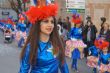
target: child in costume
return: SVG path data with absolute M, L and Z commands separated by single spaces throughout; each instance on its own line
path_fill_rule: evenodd
M 8 29 L 7 28 L 4 32 L 5 42 L 9 42 L 8 43 L 12 41 L 12 34 L 10 30 Z
M 77 14 L 73 15 L 72 23 L 73 22 L 75 26 L 72 28 L 71 29 L 70 33 L 69 34 L 69 38 L 71 39 L 66 42 L 67 48 L 65 49 L 71 49 L 72 54 L 71 55 L 73 61 L 72 62 L 72 68 L 74 68 L 78 73 L 77 64 L 77 59 L 79 59 L 83 57 L 83 48 L 87 46 L 83 43 L 82 38 L 82 30 L 80 26 L 81 26 L 81 19 L 78 14 Z
M 87 65 L 92 68 L 93 68 L 93 73 L 97 73 L 97 68 L 99 57 L 100 50 L 97 44 L 100 44 L 100 40 L 96 39 L 98 40 L 95 40 L 94 45 L 95 46 L 93 46 L 89 48 L 88 47 L 89 56 L 87 58 Z
M 18 23 L 16 26 L 15 39 L 17 42 L 18 43 L 20 39 L 21 35 L 21 33 L 20 28 L 22 24 Z
M 26 13 L 27 16 L 29 20 L 32 24 L 32 26 L 30 30 L 29 35 L 27 38 L 26 42 L 22 50 L 21 54 L 20 65 L 20 69 L 19 73 L 30 73 L 28 72 L 33 73 L 58 73 L 58 68 L 60 68 L 61 72 L 62 73 L 69 73 L 67 65 L 65 60 L 64 49 L 63 45 L 62 44 L 61 38 L 59 36 L 57 29 L 56 21 L 54 16 L 55 16 L 57 12 L 56 13 L 57 9 L 57 5 L 55 4 L 47 4 L 45 0 L 37 0 L 35 4 L 37 5 L 35 6 L 30 7 L 30 8 Z
M 5 42 L 11 43 L 12 41 L 12 30 L 13 26 L 10 24 L 5 24 L 4 29 L 4 34 Z
M 108 53 L 108 50 L 109 42 L 108 42 L 104 40 L 103 40 L 99 43 L 103 43 L 100 45 L 101 52 L 99 58 L 98 65 L 99 73 L 110 73 L 110 53 Z
M 20 38 L 18 43 L 18 47 L 23 47 L 25 42 L 26 42 L 27 35 L 26 32 L 26 24 L 21 24 L 20 29 Z
M 18 47 L 21 47 L 19 48 L 23 47 L 27 37 L 26 30 L 26 24 L 24 24 L 24 22 L 25 18 L 20 14 L 19 23 L 18 22 L 17 26 L 16 39 L 18 43 Z

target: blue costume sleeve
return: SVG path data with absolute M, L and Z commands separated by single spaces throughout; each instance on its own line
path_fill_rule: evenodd
M 61 67 L 60 65 L 60 69 L 61 73 L 69 73 L 69 71 L 66 61 L 65 62 Z
M 70 32 L 68 33 L 68 37 L 69 39 L 72 38 L 73 34 L 74 36 L 73 32 L 74 34 L 74 28 L 75 27 L 71 28 Z
M 30 69 L 29 58 L 29 53 L 30 49 L 29 51 L 30 47 L 28 43 L 25 53 L 25 54 L 23 58 L 20 62 L 20 69 L 19 73 L 28 73 L 29 69 Z

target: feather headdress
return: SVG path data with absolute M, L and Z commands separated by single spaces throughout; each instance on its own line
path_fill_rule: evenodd
M 51 16 L 55 16 L 57 14 L 58 6 L 57 4 L 51 3 L 51 1 L 49 0 L 35 0 L 33 1 L 35 5 L 36 6 L 31 6 L 30 8 L 26 13 L 26 15 L 29 21 L 33 24 L 35 24 L 35 22 L 39 21 L 37 20 L 42 20 Z

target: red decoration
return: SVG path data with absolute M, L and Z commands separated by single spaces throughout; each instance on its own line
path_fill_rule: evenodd
M 106 41 L 101 39 L 95 40 L 95 43 L 94 43 L 96 47 L 102 50 L 107 47 L 109 46 L 109 42 Z
M 72 22 L 75 24 L 80 24 L 81 22 L 81 17 L 76 15 L 73 15 L 72 18 Z
M 20 21 L 24 21 L 25 19 L 22 14 L 19 14 L 19 19 Z
M 8 24 L 14 25 L 14 23 L 12 19 L 8 18 L 8 21 L 7 19 Z
M 50 5 L 40 7 L 38 6 L 31 6 L 30 8 L 26 13 L 27 16 L 29 20 L 32 24 L 35 24 L 36 21 L 41 20 L 42 20 L 51 16 L 55 16 L 57 14 L 58 6 L 57 4 L 48 4 Z

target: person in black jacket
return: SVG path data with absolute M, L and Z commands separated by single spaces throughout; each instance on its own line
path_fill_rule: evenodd
M 67 15 L 66 19 L 66 23 L 68 32 L 69 32 L 71 28 L 71 24 L 70 19 Z
M 103 30 L 103 26 L 106 21 L 106 18 L 104 17 L 102 17 L 100 18 L 101 22 L 101 27 L 100 31 Z
M 110 43 L 110 34 L 109 24 L 108 23 L 104 23 L 103 25 L 103 29 L 100 30 L 99 37 L 109 42 Z M 110 52 L 110 44 L 109 45 L 108 51 Z
M 110 42 L 110 33 L 109 24 L 108 23 L 104 23 L 103 27 L 104 28 L 100 30 L 99 37 L 103 38 L 104 39 L 109 42 Z
M 82 34 L 83 36 L 83 40 L 86 45 L 87 43 L 87 48 L 84 49 L 85 57 L 87 57 L 88 53 L 88 48 L 94 45 L 94 42 L 96 38 L 97 29 L 95 25 L 94 26 L 91 20 L 88 20 L 87 23 L 83 28 Z

